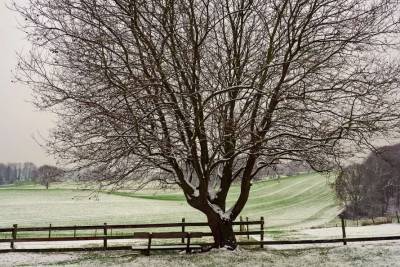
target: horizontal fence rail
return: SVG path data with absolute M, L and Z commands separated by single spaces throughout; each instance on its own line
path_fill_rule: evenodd
M 186 222 L 184 223 L 167 223 L 163 224 L 159 223 L 153 224 L 137 224 L 111 225 L 106 224 L 108 229 L 125 229 L 146 228 L 153 228 L 180 227 L 185 226 L 189 227 L 200 226 L 209 226 L 209 224 L 205 222 Z M 47 231 L 52 230 L 52 231 L 75 230 L 89 230 L 104 229 L 104 225 L 96 225 L 94 226 L 63 226 L 41 227 L 18 227 L 18 231 L 25 232 Z M 233 222 L 233 225 L 259 225 L 263 221 L 253 221 Z M 0 232 L 12 232 L 14 228 L 0 228 Z
M 38 238 L 27 238 L 5 239 L 0 239 L 0 243 L 21 242 L 44 242 L 75 241 L 91 241 L 102 240 L 106 238 L 109 240 L 137 239 L 144 238 L 134 234 L 132 235 L 110 236 L 100 235 L 102 236 L 88 236 L 66 237 L 54 237 L 46 238 L 48 237 Z M 171 238 L 180 238 L 183 236 L 177 234 L 182 232 L 157 232 L 152 234 L 156 235 L 156 238 L 164 239 Z M 210 236 L 212 236 L 212 233 L 202 232 L 186 232 L 194 238 L 200 238 Z M 246 235 L 260 235 L 264 232 L 260 231 L 249 231 L 247 232 L 235 232 L 235 236 Z M 162 235 L 165 234 L 165 236 Z

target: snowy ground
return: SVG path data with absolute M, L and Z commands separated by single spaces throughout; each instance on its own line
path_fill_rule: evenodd
M 45 266 L 49 265 L 56 266 L 144 266 L 148 267 L 157 266 L 190 266 L 227 266 L 231 267 L 236 266 L 280 266 L 338 266 L 342 267 L 351 266 L 369 267 L 382 266 L 399 266 L 400 258 L 400 242 L 382 242 L 371 244 L 365 244 L 359 243 L 346 246 L 315 248 L 290 249 L 288 250 L 265 248 L 267 249 L 240 249 L 234 252 L 224 251 L 213 251 L 208 253 L 194 254 L 189 255 L 176 253 L 177 254 L 158 254 L 148 257 L 140 255 L 136 253 L 127 251 L 119 252 L 114 251 L 90 253 L 45 253 L 41 254 L 27 253 L 14 253 L 0 254 L 0 266 L 4 267 L 13 266 Z
M 381 236 L 387 236 L 400 235 L 400 224 L 384 224 L 380 225 L 373 225 L 357 227 L 346 227 L 347 237 L 358 237 Z M 307 229 L 289 232 L 285 235 L 283 239 L 307 239 L 330 238 L 341 238 L 341 227 L 333 227 L 331 228 Z M 103 241 L 99 240 L 100 241 L 80 241 L 58 242 L 42 242 L 20 243 L 16 243 L 16 247 L 20 249 L 27 248 L 54 248 L 75 247 L 102 246 Z M 296 249 L 313 248 L 317 247 L 321 248 L 326 247 L 339 247 L 344 246 L 340 243 L 335 244 L 311 244 L 289 245 L 270 245 L 265 247 L 278 250 Z M 109 245 L 139 245 L 144 243 L 140 240 L 128 240 L 124 241 L 120 240 L 108 240 Z M 357 247 L 367 245 L 382 244 L 386 244 L 388 241 L 372 241 L 370 242 L 356 243 L 348 244 L 353 247 Z M 0 243 L 0 249 L 9 249 L 9 243 Z M 265 240 L 273 240 L 266 233 Z M 259 236 L 255 234 L 252 238 L 259 240 Z M 0 254 L 0 267 L 1 263 L 2 254 Z

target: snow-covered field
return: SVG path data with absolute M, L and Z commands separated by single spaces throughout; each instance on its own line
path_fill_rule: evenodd
M 379 242 L 349 243 L 346 247 L 341 244 L 303 245 L 286 245 L 266 246 L 264 250 L 243 248 L 235 252 L 220 251 L 203 254 L 160 254 L 146 257 L 130 251 L 121 252 L 71 253 L 0 253 L 0 266 L 43 266 L 47 265 L 64 266 L 200 266 L 400 266 L 400 241 L 396 242 L 383 241 Z M 24 226 L 42 226 L 50 223 L 57 225 L 116 223 L 177 222 L 184 216 L 189 221 L 204 221 L 202 215 L 188 206 L 182 199 L 179 192 L 161 192 L 153 193 L 148 191 L 140 193 L 122 192 L 127 195 L 100 194 L 99 199 L 87 197 L 88 192 L 62 187 L 45 190 L 35 188 L 5 188 L 0 191 L 0 208 L 5 216 L 0 216 L 0 227 L 8 227 L 14 223 Z M 250 198 L 243 215 L 254 219 L 264 216 L 266 223 L 266 240 L 276 230 L 285 229 L 281 238 L 301 239 L 326 238 L 341 238 L 341 227 L 310 229 L 311 227 L 323 225 L 335 218 L 338 209 L 335 203 L 334 196 L 325 178 L 315 174 L 310 174 L 283 179 L 279 181 L 263 181 L 254 184 Z M 347 237 L 400 235 L 400 224 L 389 224 L 346 228 Z M 71 247 L 101 244 L 103 242 L 83 241 L 75 242 L 39 243 L 16 243 L 17 248 Z M 240 188 L 233 187 L 229 198 L 231 203 Z M 9 244 L 1 244 L 1 248 L 8 248 Z
M 13 266 L 44 266 L 48 265 L 57 266 L 144 266 L 148 267 L 157 266 L 173 267 L 178 266 L 227 266 L 231 267 L 236 266 L 246 267 L 265 266 L 277 266 L 281 267 L 290 266 L 338 266 L 342 267 L 349 266 L 371 267 L 380 266 L 399 266 L 400 258 L 400 242 L 380 242 L 372 244 L 365 244 L 359 243 L 346 246 L 294 249 L 287 250 L 266 248 L 267 249 L 254 249 L 252 250 L 240 248 L 239 251 L 232 252 L 226 251 L 214 251 L 202 254 L 159 254 L 148 257 L 140 255 L 136 253 L 127 251 L 119 252 L 114 251 L 90 253 L 45 253 L 41 254 L 25 253 L 14 253 L 0 254 L 0 266 L 4 267 Z
M 51 186 L 49 190 L 33 185 L 0 187 L 0 209 L 5 216 L 0 216 L 0 227 L 10 227 L 14 224 L 21 226 L 45 226 L 51 223 L 53 226 L 66 225 L 77 225 L 100 224 L 106 222 L 110 224 L 146 223 L 155 222 L 179 222 L 183 216 L 188 221 L 206 221 L 205 216 L 187 204 L 181 192 L 175 191 L 145 190 L 141 192 L 133 192 L 125 191 L 112 194 L 100 193 L 97 198 L 90 195 L 91 191 L 74 190 L 71 184 L 57 184 Z M 251 219 L 259 219 L 262 215 L 265 219 L 267 229 L 295 229 L 312 227 L 327 223 L 335 217 L 338 211 L 333 192 L 326 178 L 318 174 L 304 174 L 279 180 L 255 182 L 248 202 L 242 214 L 243 218 L 247 216 Z M 239 186 L 233 185 L 228 200 L 229 204 L 233 204 L 240 190 Z
M 332 244 L 286 245 L 269 245 L 262 249 L 239 248 L 237 252 L 215 251 L 210 253 L 189 255 L 181 254 L 157 254 L 150 257 L 142 256 L 135 252 L 126 251 L 122 252 L 61 253 L 8 253 L 0 254 L 0 266 L 43 266 L 47 265 L 64 266 L 152 266 L 400 266 L 400 240 L 398 241 L 377 241 L 350 243 L 346 246 L 340 243 Z M 370 236 L 381 236 L 400 235 L 400 224 L 388 224 L 386 225 L 378 225 L 346 228 L 349 237 Z M 340 237 L 341 228 L 308 229 L 291 232 L 293 238 L 333 238 Z M 83 241 L 81 242 L 59 242 L 56 247 L 89 245 Z M 29 244 L 29 247 L 41 248 L 50 246 L 55 247 L 54 243 L 50 244 L 44 243 L 40 244 Z M 18 248 L 23 248 L 27 244 L 18 244 Z

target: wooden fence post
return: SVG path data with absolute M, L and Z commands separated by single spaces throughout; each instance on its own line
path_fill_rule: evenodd
M 250 239 L 249 234 L 249 219 L 250 218 L 246 217 L 247 227 L 247 239 L 249 240 Z
M 190 247 L 190 242 L 191 236 L 190 238 L 190 233 L 187 233 L 186 237 L 187 235 L 186 249 L 186 253 L 190 253 L 191 252 Z
M 150 256 L 151 246 L 152 238 L 152 234 L 150 231 L 148 239 L 148 245 L 147 256 Z
M 51 230 L 52 224 L 49 224 L 49 229 L 48 238 L 51 238 Z
M 13 251 L 15 249 L 15 245 L 14 243 L 17 238 L 17 224 L 15 224 L 13 225 L 12 236 L 12 240 L 10 246 Z
M 341 219 L 342 232 L 343 242 L 344 245 L 347 245 L 346 236 L 345 225 L 345 221 L 343 217 L 340 217 Z
M 104 223 L 104 227 L 103 232 L 104 235 L 103 244 L 104 249 L 107 249 L 108 246 L 107 241 L 107 223 Z
M 260 241 L 263 242 L 264 240 L 264 217 L 259 218 L 261 219 L 260 228 L 261 233 L 260 234 Z M 260 245 L 261 248 L 264 248 L 264 244 L 262 242 Z
M 182 218 L 182 234 L 186 231 L 185 230 L 185 224 L 184 226 L 185 222 L 185 218 Z M 181 242 L 182 243 L 184 244 L 185 242 L 184 236 L 182 235 Z
M 400 223 L 400 220 L 398 212 L 396 211 L 397 222 Z
M 243 232 L 243 227 L 244 229 L 242 222 L 243 222 L 243 218 L 244 217 L 240 216 L 240 224 L 241 222 L 240 227 L 240 232 Z

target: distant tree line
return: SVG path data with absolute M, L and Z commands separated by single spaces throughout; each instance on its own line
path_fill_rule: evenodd
M 48 188 L 49 184 L 52 182 L 58 181 L 62 178 L 64 171 L 57 167 L 49 165 L 44 165 L 37 167 L 34 163 L 30 162 L 26 162 L 22 163 L 9 163 L 5 164 L 0 162 L 0 185 L 29 181 L 40 183 Z
M 360 164 L 354 164 L 341 171 L 336 181 L 335 186 L 336 193 L 338 197 L 345 205 L 345 210 L 343 215 L 348 218 L 372 217 L 379 216 L 383 216 L 388 213 L 394 213 L 400 211 L 400 144 L 392 146 L 388 146 L 380 148 L 370 154 L 366 160 Z
M 6 164 L 0 163 L 0 184 L 9 184 L 17 182 L 28 181 L 30 181 L 37 177 L 37 174 L 38 168 L 34 163 L 30 162 L 26 162 L 22 163 L 10 163 Z
M 258 179 L 265 179 L 266 176 L 270 179 L 274 179 L 279 178 L 282 176 L 291 176 L 299 174 L 299 173 L 303 173 L 312 171 L 311 167 L 307 162 L 303 161 L 282 161 L 272 165 L 268 168 L 263 169 L 259 172 L 255 178 Z

